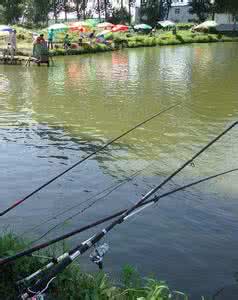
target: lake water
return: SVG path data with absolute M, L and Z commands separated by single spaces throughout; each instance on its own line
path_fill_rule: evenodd
M 134 178 L 78 216 L 58 227 L 44 238 L 47 239 L 76 228 L 135 203 L 139 198 L 181 165 L 203 146 L 238 118 L 238 43 L 200 45 L 133 49 L 103 54 L 55 58 L 55 66 L 50 68 L 33 66 L 29 68 L 13 66 L 0 66 L 0 199 L 0 209 L 2 210 L 78 160 L 96 149 L 117 135 L 157 112 L 179 102 L 181 105 L 133 132 L 72 171 L 0 219 L 2 229 L 9 228 L 30 238 L 38 238 L 53 226 L 92 203 L 97 195 L 105 189 L 110 189 L 134 174 Z M 160 201 L 159 205 L 148 209 L 115 229 L 104 239 L 111 246 L 105 261 L 105 270 L 117 278 L 122 267 L 126 264 L 134 265 L 144 276 L 153 275 L 168 282 L 171 287 L 189 293 L 194 300 L 200 295 L 210 295 L 223 286 L 234 283 L 234 275 L 238 270 L 238 237 L 237 232 L 238 196 L 237 173 L 233 173 L 173 195 Z M 238 128 L 234 128 L 230 133 L 196 160 L 194 165 L 188 167 L 163 188 L 166 191 L 201 178 L 238 167 Z M 85 271 L 93 271 L 97 268 L 89 262 L 87 254 L 79 261 Z M 70 240 L 74 246 L 95 231 L 91 231 Z M 82 202 L 83 204 L 48 222 L 46 220 Z

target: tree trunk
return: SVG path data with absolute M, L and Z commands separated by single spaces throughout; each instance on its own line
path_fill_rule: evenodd
M 236 23 L 237 25 L 236 19 L 236 15 L 234 15 L 233 17 L 234 19 L 233 30 L 235 33 L 236 29 Z
M 124 0 L 121 0 L 121 8 L 122 10 L 124 6 L 123 1 Z
M 85 21 L 86 17 L 86 0 L 83 0 L 83 18 Z
M 104 0 L 104 6 L 105 16 L 105 20 L 106 22 L 108 17 L 107 12 L 107 0 Z
M 128 0 L 128 6 L 129 20 L 129 25 L 131 25 L 131 2 L 132 1 Z
M 80 15 L 79 6 L 79 2 L 77 1 L 76 3 L 76 7 L 77 19 L 80 20 Z
M 100 4 L 100 0 L 97 0 L 97 4 L 98 16 L 100 22 L 101 20 L 101 13 Z

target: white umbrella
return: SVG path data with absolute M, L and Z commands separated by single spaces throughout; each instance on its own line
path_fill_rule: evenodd
M 13 29 L 10 27 L 6 25 L 0 25 L 0 31 L 3 32 L 12 32 Z
M 66 31 L 68 30 L 68 26 L 62 23 L 59 23 L 52 25 L 49 27 L 48 26 L 48 31 L 52 31 L 51 30 L 59 32 Z
M 205 29 L 203 28 L 207 29 L 215 27 L 214 28 L 218 25 L 215 21 L 207 21 L 205 22 L 204 22 L 200 24 L 193 28 L 196 30 L 197 29 Z
M 173 27 L 177 25 L 173 22 L 168 20 L 165 21 L 162 21 L 158 22 L 158 24 L 165 28 L 166 27 Z

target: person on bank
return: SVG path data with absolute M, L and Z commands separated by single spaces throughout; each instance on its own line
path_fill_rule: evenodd
M 10 52 L 12 57 L 14 57 L 14 56 L 16 53 L 17 46 L 16 42 L 17 44 L 16 30 L 14 30 L 10 33 L 8 43 L 8 47 L 10 47 Z
M 52 51 L 53 47 L 54 34 L 54 30 L 52 28 L 48 33 L 48 49 L 51 49 Z
M 63 45 L 65 50 L 69 49 L 71 45 L 70 39 L 69 38 L 69 34 L 66 34 L 64 38 L 64 45 Z

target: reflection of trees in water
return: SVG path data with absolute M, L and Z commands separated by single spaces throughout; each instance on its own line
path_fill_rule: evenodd
M 22 112 L 21 119 L 27 118 L 26 125 L 32 120 L 40 124 L 46 124 L 54 130 L 49 136 L 45 135 L 45 139 L 57 144 L 60 137 L 54 132 L 62 130 L 65 145 L 57 145 L 66 150 L 61 156 L 67 156 L 67 146 L 87 153 L 156 112 L 178 101 L 184 102 L 187 106 L 169 113 L 127 136 L 120 141 L 119 149 L 114 145 L 109 157 L 100 154 L 98 159 L 103 167 L 110 169 L 110 161 L 132 161 L 136 159 L 149 160 L 159 159 L 165 153 L 172 153 L 178 148 L 199 143 L 206 140 L 206 136 L 214 130 L 214 123 L 225 122 L 229 119 L 228 112 L 232 114 L 237 110 L 233 98 L 237 91 L 235 71 L 236 64 L 228 59 L 234 55 L 234 49 L 228 45 L 170 47 L 145 49 L 133 49 L 91 56 L 58 58 L 55 68 L 34 67 L 23 70 L 19 68 L 15 74 L 9 69 L 6 75 L 9 82 L 11 92 L 6 100 L 7 104 L 15 113 L 15 119 L 19 119 L 19 112 Z M 40 130 L 39 141 L 44 139 L 41 129 L 33 126 L 34 130 Z M 222 80 L 231 79 L 226 86 L 217 83 Z M 223 93 L 228 93 L 224 102 Z M 115 153 L 116 158 L 110 157 Z

